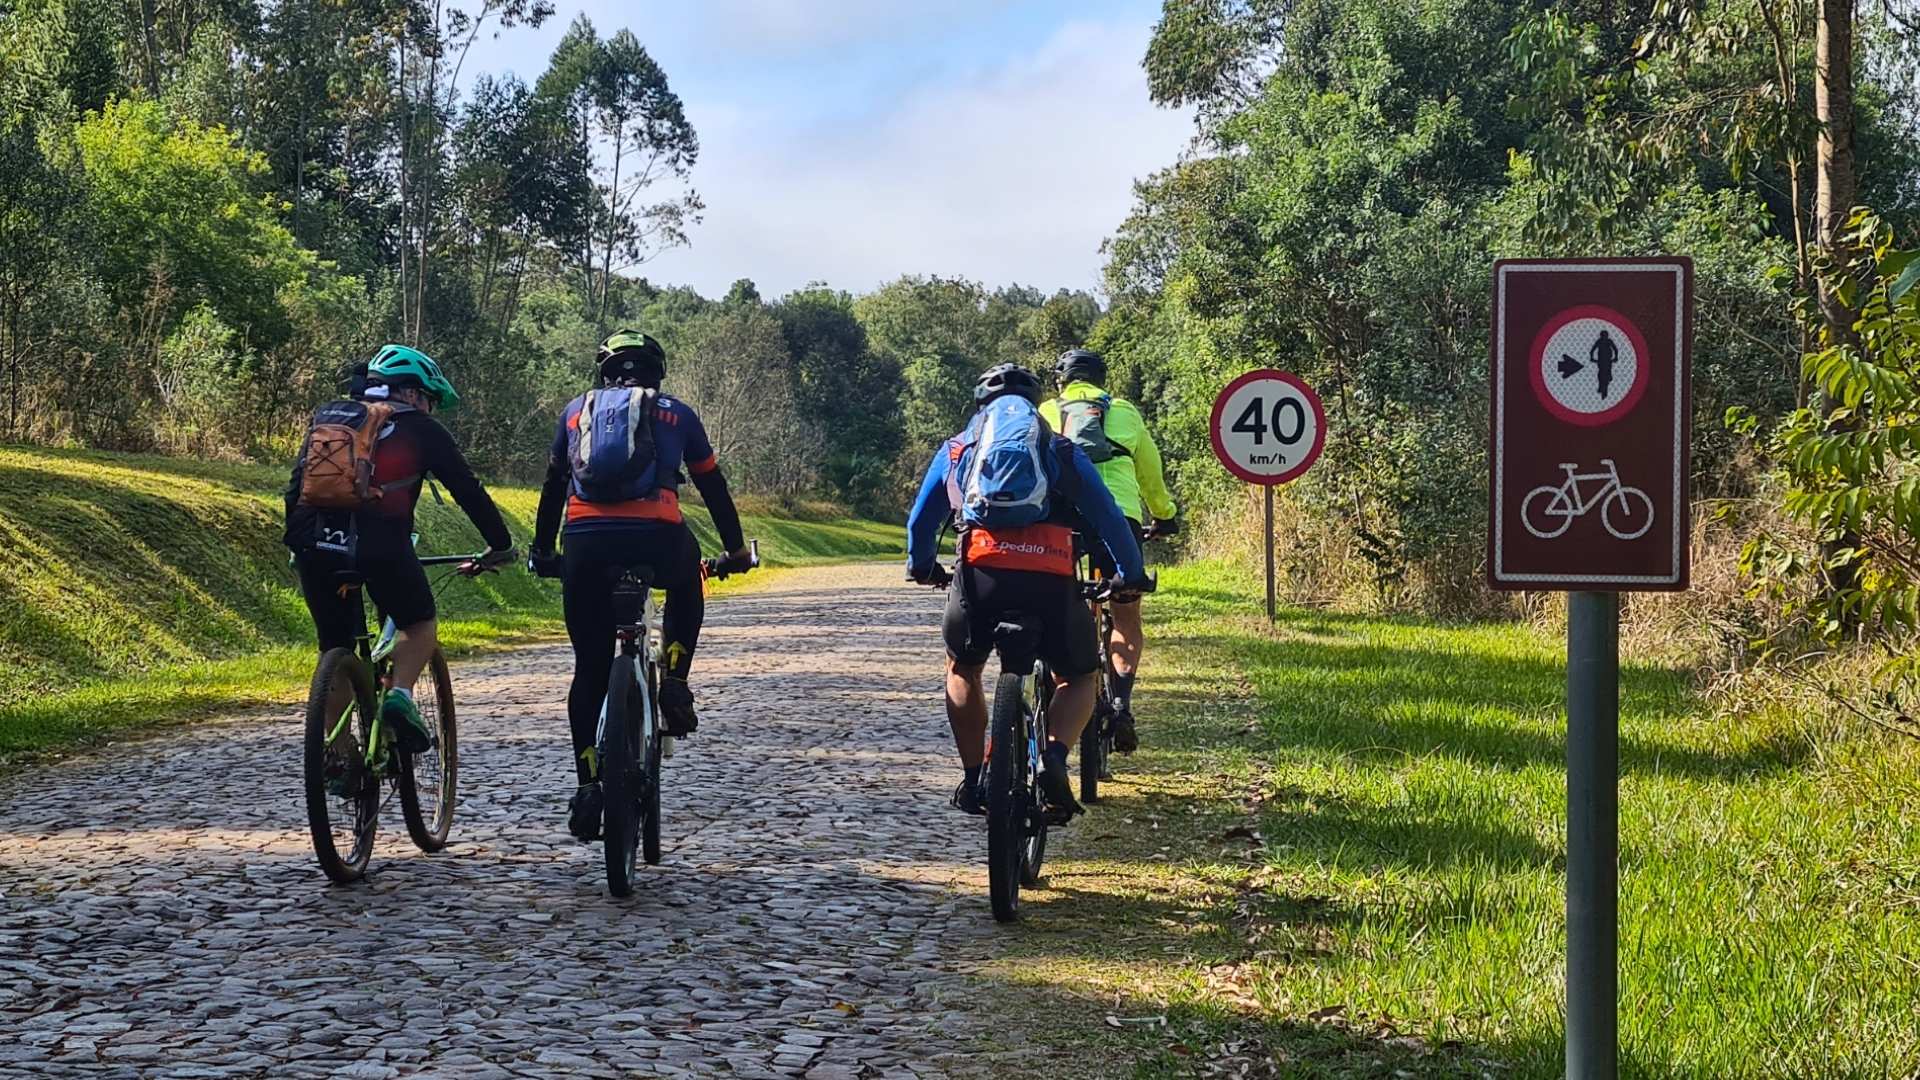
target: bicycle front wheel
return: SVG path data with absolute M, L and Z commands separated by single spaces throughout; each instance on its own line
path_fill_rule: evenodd
M 988 859 L 990 900 L 996 921 L 1010 922 L 1018 917 L 1020 883 L 1025 859 L 1025 832 L 1028 815 L 1028 753 L 1023 679 L 1018 673 L 1003 673 L 997 682 L 990 720 L 990 737 L 988 765 Z
M 416 704 L 426 727 L 432 736 L 432 746 L 423 754 L 403 755 L 398 781 L 398 792 L 403 815 L 411 840 L 423 851 L 436 852 L 445 848 L 454 814 L 457 772 L 457 739 L 454 698 L 449 669 L 443 654 L 436 648 L 426 670 L 432 693 L 416 695 Z
M 640 808 L 644 782 L 640 753 L 642 696 L 635 674 L 634 659 L 623 655 L 614 662 L 606 703 L 606 717 L 600 763 L 604 800 L 603 846 L 609 893 L 617 898 L 631 895 L 640 837 Z
M 364 874 L 372 852 L 380 802 L 380 778 L 368 764 L 367 752 L 376 705 L 371 673 L 358 655 L 348 648 L 334 648 L 322 656 L 312 681 L 305 717 L 304 784 L 311 836 L 316 856 L 327 877 L 340 884 L 359 880 Z
M 647 721 L 642 742 L 643 753 L 642 764 L 644 774 L 640 809 L 641 831 L 641 855 L 647 865 L 657 865 L 661 859 L 661 814 L 660 807 L 663 740 L 657 709 L 658 672 L 654 665 L 648 664 L 648 700 L 643 713 Z
M 1099 798 L 1099 781 L 1108 774 L 1107 752 L 1109 741 L 1106 730 L 1113 709 L 1107 694 L 1104 672 L 1097 686 L 1095 707 L 1079 741 L 1080 800 L 1084 803 L 1096 803 Z

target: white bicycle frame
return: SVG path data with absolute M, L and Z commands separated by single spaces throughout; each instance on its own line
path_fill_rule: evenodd
M 646 677 L 645 662 L 651 662 L 658 668 L 662 658 L 662 634 L 659 612 L 654 600 L 654 590 L 650 588 L 646 594 L 640 615 L 645 635 L 644 647 L 632 657 L 616 655 L 615 662 L 631 662 L 634 666 L 635 682 L 641 692 L 642 746 L 647 746 L 654 733 L 653 728 L 657 721 L 651 697 L 652 690 Z M 596 728 L 595 743 L 596 750 L 605 744 L 609 697 L 603 699 Z M 662 736 L 662 757 L 672 756 L 674 742 L 672 736 Z
M 1594 507 L 1600 504 L 1622 485 L 1614 459 L 1602 459 L 1601 463 L 1608 471 L 1583 474 L 1577 473 L 1577 463 L 1562 463 L 1561 468 L 1567 473 L 1567 480 L 1559 489 L 1566 493 L 1571 507 L 1570 515 L 1576 517 L 1582 516 Z M 1581 500 L 1579 482 L 1596 480 L 1607 481 L 1590 500 Z

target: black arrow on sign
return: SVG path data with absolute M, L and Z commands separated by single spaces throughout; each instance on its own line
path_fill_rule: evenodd
M 1558 365 L 1558 369 L 1563 378 L 1569 378 L 1583 369 L 1584 364 L 1570 355 L 1564 353 Z

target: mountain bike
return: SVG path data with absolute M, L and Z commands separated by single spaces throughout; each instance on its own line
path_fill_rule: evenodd
M 347 884 L 363 878 L 371 856 L 384 791 L 397 795 L 410 839 L 423 851 L 435 852 L 445 848 L 454 812 L 457 776 L 457 731 L 453 690 L 445 656 L 436 648 L 424 673 L 431 681 L 433 693 L 416 696 L 416 704 L 430 735 L 430 748 L 420 755 L 401 751 L 380 716 L 389 686 L 398 626 L 382 613 L 379 638 L 362 631 L 353 647 L 336 647 L 323 654 L 313 676 L 305 714 L 304 779 L 306 805 L 314 851 L 324 873 L 336 883 Z M 434 583 L 436 594 L 452 575 L 473 576 L 483 571 L 482 553 L 421 557 L 422 565 L 454 567 Z M 359 592 L 365 577 L 350 571 L 334 575 L 341 590 Z
M 670 737 L 664 733 L 658 706 L 659 675 L 665 662 L 658 610 L 651 598 L 657 573 L 652 566 L 637 564 L 625 569 L 613 589 L 618 657 L 613 665 L 596 732 L 595 763 L 603 794 L 602 845 L 609 892 L 614 897 L 630 896 L 638 862 L 656 866 L 661 860 L 661 765 Z M 703 578 L 722 579 L 760 566 L 758 540 L 751 540 L 747 566 L 736 571 L 724 556 L 702 561 Z M 535 564 L 535 572 L 544 577 L 560 577 L 558 559 Z

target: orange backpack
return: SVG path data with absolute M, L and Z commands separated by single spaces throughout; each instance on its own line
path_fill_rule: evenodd
M 386 490 L 411 483 L 414 478 L 376 487 L 373 483 L 374 458 L 379 436 L 397 409 L 391 403 L 346 400 L 329 403 L 317 411 L 308 431 L 298 503 L 314 508 L 337 510 L 360 510 L 378 501 Z

